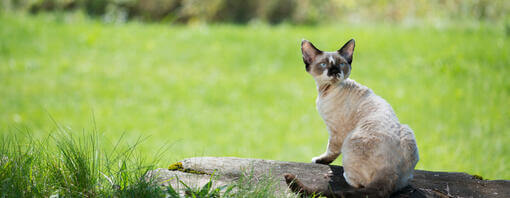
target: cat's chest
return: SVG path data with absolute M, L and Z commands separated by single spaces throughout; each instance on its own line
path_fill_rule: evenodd
M 342 100 L 341 102 L 337 96 L 336 98 L 334 94 L 330 94 L 332 95 L 324 96 L 326 97 L 322 96 L 317 97 L 316 103 L 317 109 L 320 115 L 328 125 L 332 125 L 336 123 L 341 119 L 342 115 Z
M 347 133 L 355 128 L 357 121 L 355 118 L 355 108 L 354 110 L 350 101 L 350 100 L 343 98 L 338 95 L 330 95 L 330 97 L 318 97 L 316 101 L 317 109 L 320 115 L 324 121 L 328 129 L 328 133 L 332 134 Z

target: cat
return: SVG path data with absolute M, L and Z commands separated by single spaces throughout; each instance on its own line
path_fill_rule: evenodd
M 406 186 L 413 175 L 413 171 L 419 159 L 418 150 L 414 134 L 410 127 L 400 123 L 392 108 L 384 99 L 377 95 L 370 89 L 349 78 L 355 45 L 355 40 L 351 39 L 337 51 L 331 52 L 324 52 L 318 49 L 309 41 L 303 40 L 301 44 L 302 55 L 306 70 L 315 80 L 318 92 L 316 103 L 318 111 L 326 124 L 329 135 L 326 153 L 312 159 L 313 163 L 330 164 L 341 154 L 344 170 L 343 176 L 348 184 L 356 188 L 365 188 L 377 193 L 379 197 L 387 197 L 393 192 Z M 288 177 L 293 178 L 293 174 Z

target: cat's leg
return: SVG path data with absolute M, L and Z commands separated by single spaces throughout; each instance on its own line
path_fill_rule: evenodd
M 314 163 L 325 164 L 329 164 L 335 160 L 341 153 L 342 144 L 343 142 L 343 138 L 342 138 L 337 135 L 330 135 L 330 138 L 329 138 L 326 152 L 321 155 L 317 157 L 312 158 L 312 162 Z

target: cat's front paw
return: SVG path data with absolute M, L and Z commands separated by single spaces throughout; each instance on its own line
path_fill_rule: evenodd
M 312 158 L 312 163 L 324 164 L 327 165 L 331 163 L 332 161 L 325 158 L 321 156 L 316 157 Z

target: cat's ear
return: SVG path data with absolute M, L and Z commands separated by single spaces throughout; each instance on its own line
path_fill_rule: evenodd
M 301 43 L 301 49 L 303 58 L 303 62 L 304 62 L 306 66 L 306 70 L 309 71 L 309 65 L 312 64 L 316 57 L 316 56 L 321 54 L 323 52 L 318 49 L 310 42 L 308 40 L 304 40 L 304 38 Z
M 356 40 L 352 39 L 345 44 L 344 45 L 341 49 L 338 50 L 338 53 L 346 59 L 349 64 L 353 63 L 352 62 L 353 53 L 355 46 L 355 41 Z

